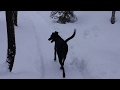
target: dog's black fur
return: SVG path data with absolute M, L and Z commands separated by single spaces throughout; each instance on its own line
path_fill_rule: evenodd
M 73 35 L 65 40 L 64 40 L 59 36 L 57 31 L 53 32 L 48 40 L 50 41 L 51 39 L 51 43 L 54 42 L 55 42 L 55 44 L 54 51 L 55 49 L 54 54 L 54 59 L 56 62 L 56 52 L 58 54 L 59 62 L 61 66 L 60 69 L 64 70 L 63 71 L 63 76 L 65 79 L 65 75 L 64 64 L 68 50 L 68 48 L 67 41 L 68 41 L 74 37 L 76 33 L 76 29 L 74 29 L 74 31 Z

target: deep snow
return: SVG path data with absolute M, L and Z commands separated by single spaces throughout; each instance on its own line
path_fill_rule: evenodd
M 51 11 L 19 11 L 18 14 L 18 27 L 15 27 L 16 49 L 16 53 L 14 65 L 12 72 L 8 72 L 6 62 L 5 64 L 6 59 L 7 49 L 7 32 L 6 27 L 5 12 L 3 11 L 1 12 L 0 13 L 0 58 L 0 79 L 63 79 L 62 74 L 62 72 L 59 67 L 60 67 L 58 60 L 55 63 L 54 58 L 54 43 L 49 43 L 48 39 L 53 31 L 58 31 L 60 36 L 64 39 L 65 39 L 72 35 L 75 27 L 77 29 L 76 34 L 76 35 L 73 39 L 68 42 L 68 47 L 69 49 L 65 64 L 66 79 L 119 79 L 120 77 L 120 16 L 119 18 L 120 13 L 118 10 L 116 13 L 116 20 L 115 24 L 111 24 L 110 21 L 112 11 L 75 11 L 75 15 L 77 16 L 78 20 L 78 21 L 74 23 L 60 24 L 55 22 L 55 20 L 54 20 L 49 17 Z

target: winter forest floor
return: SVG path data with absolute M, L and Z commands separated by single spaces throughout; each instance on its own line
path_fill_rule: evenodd
M 53 31 L 58 31 L 60 36 L 64 39 L 65 39 L 72 35 L 75 27 L 76 29 L 76 36 L 68 42 L 68 54 L 65 62 L 65 66 L 66 78 L 64 79 L 107 79 L 111 78 L 113 79 L 115 78 L 120 79 L 120 16 L 120 12 L 116 12 L 116 22 L 117 23 L 113 24 L 110 23 L 111 13 L 110 11 L 75 11 L 75 15 L 77 16 L 78 20 L 77 22 L 73 23 L 61 24 L 57 23 L 52 19 L 48 16 L 50 16 L 50 11 L 19 11 L 18 14 L 18 27 L 15 27 L 16 50 L 16 53 L 15 60 L 12 72 L 8 72 L 5 65 L 7 50 L 7 32 L 6 27 L 5 12 L 3 11 L 1 12 L 0 13 L 0 58 L 0 79 L 63 79 L 62 74 L 62 70 L 60 70 L 60 66 L 58 60 L 55 63 L 54 58 L 54 43 L 49 42 L 48 39 Z

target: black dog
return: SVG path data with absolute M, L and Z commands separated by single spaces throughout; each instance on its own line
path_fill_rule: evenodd
M 74 37 L 76 33 L 76 29 L 74 29 L 74 31 L 73 35 L 65 40 L 64 40 L 59 36 L 57 31 L 53 32 L 48 40 L 50 41 L 51 39 L 51 43 L 54 42 L 55 42 L 55 45 L 54 50 L 55 50 L 54 55 L 54 59 L 56 62 L 56 52 L 57 52 L 59 60 L 60 65 L 62 66 L 59 68 L 63 70 L 63 76 L 65 79 L 65 75 L 64 64 L 68 50 L 68 48 L 67 41 L 68 41 Z

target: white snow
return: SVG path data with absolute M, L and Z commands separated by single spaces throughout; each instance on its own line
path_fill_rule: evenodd
M 6 63 L 7 47 L 7 33 L 6 24 L 5 11 L 1 11 L 3 12 L 0 12 L 0 79 L 63 79 L 62 74 L 62 70 L 60 70 L 60 65 L 58 61 L 58 57 L 56 63 L 54 60 L 54 43 L 51 43 L 48 39 L 53 31 L 58 31 L 60 36 L 64 39 L 65 39 L 72 35 L 75 27 L 76 29 L 76 36 L 68 42 L 68 52 L 64 67 L 65 67 L 66 77 L 65 79 L 120 79 L 120 17 L 120 13 L 118 10 L 116 13 L 116 20 L 115 24 L 111 24 L 110 20 L 112 12 L 113 11 L 76 11 L 74 12 L 78 19 L 78 21 L 73 23 L 61 24 L 55 22 L 55 20 L 51 19 L 50 16 L 51 11 L 19 11 L 18 14 L 18 27 L 15 27 L 16 52 L 16 54 L 13 68 L 12 72 L 8 72 L 8 67 Z

